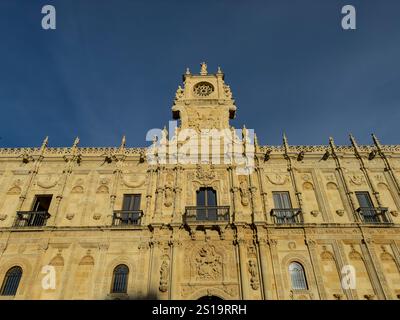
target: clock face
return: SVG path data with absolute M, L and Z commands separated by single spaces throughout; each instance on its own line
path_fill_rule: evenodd
M 214 88 L 212 84 L 207 82 L 199 82 L 194 86 L 193 90 L 196 96 L 202 97 L 209 96 L 214 90 Z

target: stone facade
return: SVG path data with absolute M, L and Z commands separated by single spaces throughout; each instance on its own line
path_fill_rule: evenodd
M 126 148 L 124 138 L 119 148 L 81 148 L 77 138 L 71 148 L 48 148 L 47 138 L 40 148 L 0 149 L 0 285 L 11 267 L 20 266 L 23 273 L 15 296 L 0 296 L 0 299 L 135 299 L 145 298 L 170 299 L 196 299 L 209 295 L 227 299 L 400 299 L 400 146 L 381 145 L 374 135 L 372 145 L 359 147 L 352 136 L 350 146 L 336 146 L 331 138 L 326 146 L 290 146 L 285 136 L 282 146 L 260 146 L 254 138 L 254 170 L 247 174 L 237 174 L 235 162 L 230 164 L 149 162 L 146 156 L 147 148 Z M 215 74 L 209 74 L 203 63 L 200 74 L 191 74 L 188 69 L 184 77 L 184 86 L 178 88 L 172 109 L 173 117 L 180 120 L 177 131 L 188 128 L 198 132 L 203 128 L 232 130 L 228 121 L 235 116 L 236 106 L 221 69 Z M 229 214 L 227 219 L 210 220 L 188 219 L 188 207 L 196 207 L 196 191 L 203 187 L 210 187 L 216 191 L 217 206 L 225 208 Z M 135 210 L 144 214 L 133 223 L 116 223 L 118 211 L 122 209 L 124 194 L 140 194 L 140 207 Z M 282 191 L 288 192 L 296 219 L 282 222 L 275 214 L 276 205 L 273 194 Z M 37 195 L 52 195 L 45 223 L 29 223 Z M 129 270 L 126 293 L 111 293 L 114 267 L 125 264 Z M 300 263 L 304 269 L 307 286 L 302 289 L 294 289 L 288 267 L 293 262 Z M 342 267 L 352 265 L 356 272 L 356 289 L 342 289 Z M 370 210 L 374 215 L 372 220 L 366 220 L 360 207 L 356 192 L 368 192 L 372 203 Z M 42 268 L 47 265 L 54 267 L 56 274 L 55 289 L 42 289 Z

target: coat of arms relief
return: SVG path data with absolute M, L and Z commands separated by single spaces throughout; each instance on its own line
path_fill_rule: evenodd
M 199 249 L 191 266 L 196 270 L 196 278 L 199 280 L 218 280 L 222 278 L 222 257 L 216 251 L 214 246 L 210 245 L 205 245 Z

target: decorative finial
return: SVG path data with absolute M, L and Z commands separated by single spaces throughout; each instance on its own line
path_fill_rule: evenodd
M 358 145 L 353 135 L 350 133 L 349 135 L 350 141 L 356 152 L 357 150 L 358 152 Z
M 283 145 L 285 149 L 285 153 L 287 153 L 289 148 L 288 141 L 288 140 L 285 133 L 283 133 Z
M 123 135 L 121 142 L 120 148 L 121 150 L 125 148 L 126 142 L 126 137 L 127 136 Z
M 333 137 L 329 137 L 329 144 L 331 148 L 332 152 L 333 155 L 337 154 L 334 152 L 336 152 L 335 150 L 336 148 Z
M 186 75 L 190 75 L 191 74 L 189 69 L 187 66 L 186 71 Z
M 372 139 L 373 139 L 375 145 L 379 148 L 381 147 L 380 141 L 378 139 L 375 135 L 374 133 L 370 134 L 372 135 Z
M 288 143 L 287 137 L 285 133 L 283 133 L 283 142 L 286 146 Z
M 256 133 L 254 133 L 254 142 L 255 152 L 258 153 L 259 151 L 259 144 L 258 139 Z
M 43 141 L 41 148 L 41 150 L 43 150 L 47 147 L 48 143 L 48 137 L 47 135 Z
M 203 62 L 199 65 L 201 65 L 200 75 L 206 75 L 208 74 L 207 69 L 207 64 L 204 62 Z
M 163 141 L 165 139 L 167 139 L 168 135 L 168 131 L 166 127 L 165 125 L 162 131 L 162 137 Z
M 184 89 L 179 85 L 175 95 L 175 100 L 177 100 L 181 99 L 184 95 Z
M 157 135 L 154 135 L 152 139 L 153 144 L 155 145 L 158 141 L 159 140 Z
M 218 70 L 217 73 L 220 74 L 222 73 L 222 71 L 220 67 L 221 66 L 218 66 Z
M 242 130 L 242 135 L 243 139 L 247 139 L 248 133 L 247 129 L 244 124 Z
M 72 147 L 75 148 L 77 147 L 80 141 L 79 137 L 75 137 L 77 138 L 75 139 Z

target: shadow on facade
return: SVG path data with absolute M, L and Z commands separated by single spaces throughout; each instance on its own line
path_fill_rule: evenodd
M 108 294 L 105 298 L 105 300 L 161 300 L 157 292 L 150 292 L 146 294 L 135 294 L 131 293 L 125 294 Z

